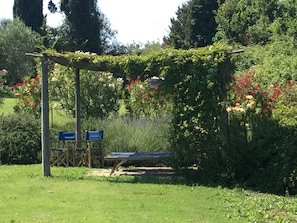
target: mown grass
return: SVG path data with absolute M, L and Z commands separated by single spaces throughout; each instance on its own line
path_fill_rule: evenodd
M 163 183 L 158 181 L 138 182 L 132 177 L 101 177 L 87 176 L 88 169 L 82 168 L 52 168 L 52 177 L 43 177 L 40 175 L 41 165 L 33 165 L 31 166 L 0 166 L 0 173 L 1 183 L 0 187 L 1 195 L 0 199 L 1 219 L 5 222 L 102 222 L 201 222 L 229 222 L 230 220 L 227 216 L 228 211 L 227 207 L 217 202 L 220 195 L 216 189 L 210 189 L 202 187 L 191 187 L 184 185 Z
M 64 111 L 52 108 L 54 107 L 53 104 L 50 104 L 49 117 L 49 121 L 51 126 L 55 125 L 58 126 L 62 126 L 66 123 L 69 122 L 73 122 L 76 120 Z M 16 104 L 18 100 L 17 98 L 11 98 L 5 97 L 7 98 L 3 98 L 3 104 L 0 104 L 0 114 L 4 114 L 5 115 L 10 114 L 14 112 L 14 107 Z
M 201 222 L 205 223 L 244 222 L 297 222 L 297 205 L 296 198 L 283 197 L 258 193 L 237 189 L 230 189 L 188 185 L 182 180 L 161 179 L 154 177 L 117 176 L 105 177 L 88 175 L 91 170 L 86 168 L 69 168 L 55 167 L 51 168 L 52 177 L 43 177 L 41 173 L 41 165 L 30 165 L 26 166 L 0 166 L 0 218 L 0 222 L 34 222 L 117 222 L 171 222 Z
M 11 113 L 15 112 L 14 111 L 14 107 L 17 101 L 17 99 L 15 98 L 4 98 L 3 103 L 4 104 L 0 104 L 0 114 L 4 114 L 5 115 Z

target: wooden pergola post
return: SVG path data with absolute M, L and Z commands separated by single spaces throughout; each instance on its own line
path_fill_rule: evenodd
M 42 122 L 41 120 L 42 133 L 41 131 L 42 139 L 42 167 L 43 175 L 45 176 L 49 176 L 51 175 L 50 170 L 50 144 L 49 140 L 50 136 L 49 129 L 49 106 L 48 85 L 48 62 L 47 58 L 43 57 L 42 58 L 42 68 L 41 95 L 41 114 Z
M 76 134 L 77 146 L 80 147 L 81 137 L 81 120 L 80 103 L 80 71 L 77 67 L 75 70 L 75 107 L 76 125 Z
M 42 73 L 41 78 L 41 133 L 42 155 L 42 168 L 43 176 L 49 176 L 51 175 L 50 168 L 50 141 L 49 120 L 49 106 L 48 85 L 48 58 L 45 56 L 40 54 L 26 53 L 25 55 L 34 57 L 41 58 L 41 69 Z

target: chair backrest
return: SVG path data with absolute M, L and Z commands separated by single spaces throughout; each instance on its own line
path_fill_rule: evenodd
M 58 140 L 64 141 L 71 140 L 76 140 L 76 136 L 75 132 L 67 132 L 59 131 L 58 134 Z
M 103 140 L 103 130 L 100 130 L 96 131 L 86 131 L 86 140 L 88 141 Z

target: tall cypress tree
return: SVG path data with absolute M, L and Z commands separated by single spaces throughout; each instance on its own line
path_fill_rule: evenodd
M 190 47 L 202 47 L 213 43 L 212 39 L 216 33 L 217 24 L 215 20 L 215 12 L 218 8 L 217 0 L 193 0 L 189 2 L 188 13 L 187 21 L 185 29 L 186 41 Z
M 32 28 L 35 32 L 41 33 L 41 28 L 43 24 L 43 1 L 41 0 L 14 0 L 13 13 L 14 18 L 18 17 L 19 18 L 23 21 L 24 21 L 25 25 Z
M 71 51 L 78 50 L 89 52 L 102 53 L 102 50 L 100 38 L 101 23 L 99 10 L 97 7 L 97 0 L 61 0 L 61 11 L 65 12 L 66 18 L 66 24 L 68 28 L 69 42 L 69 46 Z
M 188 44 L 186 42 L 185 29 L 186 23 L 188 19 L 188 3 L 184 3 L 181 7 L 178 7 L 176 14 L 176 18 L 172 18 L 170 19 L 171 23 L 170 27 L 170 32 L 168 36 L 163 38 L 164 43 L 177 49 L 184 49 L 188 48 Z

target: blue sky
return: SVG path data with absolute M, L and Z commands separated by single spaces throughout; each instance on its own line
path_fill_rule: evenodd
M 175 16 L 178 7 L 189 0 L 97 0 L 99 8 L 104 13 L 111 23 L 112 28 L 118 31 L 117 39 L 124 44 L 131 43 L 134 41 L 137 43 L 145 43 L 149 41 L 162 41 L 163 36 L 167 35 L 169 30 L 168 27 L 170 24 L 170 18 Z M 1 0 L 0 9 L 0 19 L 5 18 L 12 18 L 12 9 L 14 0 Z M 52 26 L 56 26 L 60 25 L 62 20 L 60 14 L 52 15 L 46 10 L 48 0 L 44 0 L 44 13 L 48 13 L 48 25 Z M 53 2 L 59 2 L 59 0 L 53 0 Z

